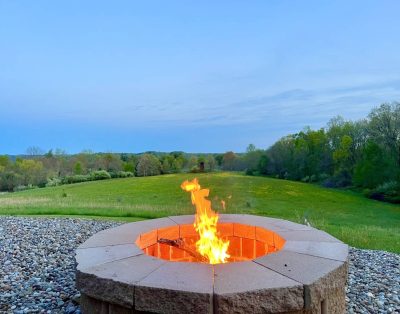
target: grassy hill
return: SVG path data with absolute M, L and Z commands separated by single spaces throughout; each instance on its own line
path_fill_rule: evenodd
M 387 204 L 371 200 L 352 192 L 328 189 L 313 185 L 261 177 L 252 177 L 234 173 L 214 173 L 212 174 L 181 174 L 139 178 L 116 179 L 104 181 L 97 181 L 0 195 L 0 214 L 13 215 L 76 215 L 110 217 L 118 217 L 122 220 L 130 220 L 152 218 L 173 215 L 193 213 L 194 209 L 191 204 L 189 194 L 180 189 L 180 185 L 184 180 L 198 177 L 201 185 L 211 189 L 210 198 L 213 202 L 213 208 L 221 213 L 245 213 L 283 218 L 297 222 L 303 222 L 305 216 L 313 226 L 327 231 L 350 245 L 363 248 L 382 249 L 400 253 L 400 206 Z M 226 209 L 222 209 L 221 200 L 226 201 Z

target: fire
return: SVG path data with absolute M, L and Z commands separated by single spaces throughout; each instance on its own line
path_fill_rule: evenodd
M 181 188 L 186 191 L 191 193 L 192 204 L 196 206 L 196 212 L 194 226 L 200 238 L 196 243 L 196 249 L 201 255 L 207 258 L 210 264 L 226 263 L 228 258 L 231 257 L 227 253 L 229 245 L 229 241 L 225 241 L 218 237 L 217 230 L 218 214 L 211 209 L 211 201 L 206 199 L 209 194 L 209 189 L 201 189 L 201 188 L 196 178 L 191 181 L 186 181 L 182 183 Z

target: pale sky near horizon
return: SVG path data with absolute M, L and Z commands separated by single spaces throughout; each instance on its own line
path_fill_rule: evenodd
M 337 114 L 349 119 L 364 118 L 371 109 L 381 103 L 400 100 L 400 25 L 399 21 L 400 1 L 173 1 L 46 1 L 0 0 L 0 154 L 23 154 L 28 146 L 38 146 L 45 150 L 59 147 L 72 154 L 83 150 L 124 152 L 163 151 L 211 152 L 244 151 L 249 142 L 264 149 L 283 136 L 300 130 L 304 127 L 320 128 Z

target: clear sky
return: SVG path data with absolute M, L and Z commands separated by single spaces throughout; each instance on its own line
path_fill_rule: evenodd
M 304 126 L 321 127 L 332 117 L 339 114 L 351 120 L 365 117 L 371 108 L 385 102 L 400 100 L 400 1 L 277 1 L 172 1 L 42 1 L 0 0 L 0 153 L 19 154 L 31 146 L 38 146 L 46 150 L 59 147 L 73 153 L 86 149 L 97 151 L 131 152 L 184 150 L 190 152 L 205 152 L 244 151 L 249 142 L 264 149 L 284 135 L 301 130 Z

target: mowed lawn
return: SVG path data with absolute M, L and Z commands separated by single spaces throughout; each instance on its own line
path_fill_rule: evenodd
M 118 179 L 91 182 L 25 191 L 0 195 L 0 214 L 7 215 L 76 215 L 106 217 L 118 217 L 122 220 L 130 220 L 154 218 L 170 215 L 189 214 L 194 212 L 194 208 L 191 204 L 189 194 L 180 189 L 180 184 L 186 179 L 198 178 L 202 187 L 211 189 L 210 196 L 215 210 L 221 213 L 245 213 L 282 218 L 297 222 L 304 222 L 304 217 L 315 227 L 325 230 L 350 245 L 362 248 L 386 250 L 400 253 L 400 206 L 388 204 L 368 199 L 356 193 L 324 188 L 310 184 L 260 177 L 245 176 L 237 173 L 214 173 L 210 174 L 178 174 L 149 177 Z M 225 201 L 226 209 L 223 209 L 221 200 Z

